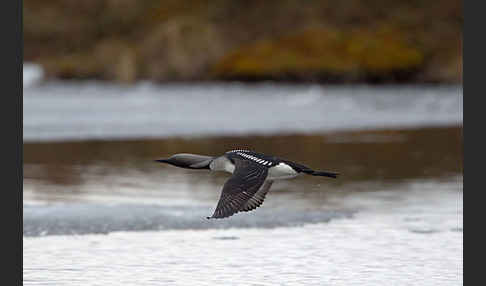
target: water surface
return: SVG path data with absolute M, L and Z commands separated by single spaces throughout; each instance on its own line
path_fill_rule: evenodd
M 463 197 L 462 87 L 410 86 L 406 87 L 254 85 L 166 85 L 140 84 L 128 87 L 95 83 L 71 83 L 47 82 L 24 89 L 24 180 L 23 184 L 24 282 L 28 285 L 391 285 L 462 285 Z M 274 183 L 262 207 L 221 220 L 204 219 L 213 212 L 228 174 L 182 169 L 156 163 L 155 159 L 183 152 L 217 155 L 229 150 L 242 148 L 272 154 L 319 169 L 340 172 L 340 179 L 306 176 Z

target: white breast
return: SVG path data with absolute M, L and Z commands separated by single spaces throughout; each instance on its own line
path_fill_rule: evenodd
M 273 167 L 269 168 L 267 179 L 277 180 L 280 179 L 289 179 L 297 176 L 299 174 L 288 165 L 284 163 L 279 163 L 279 164 Z

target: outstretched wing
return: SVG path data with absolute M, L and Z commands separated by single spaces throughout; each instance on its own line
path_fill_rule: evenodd
M 273 181 L 271 180 L 267 180 L 263 185 L 260 190 L 257 191 L 254 196 L 249 199 L 243 207 L 238 211 L 244 211 L 246 212 L 251 211 L 259 207 L 264 201 L 265 197 L 273 183 Z
M 265 166 L 251 161 L 237 158 L 234 158 L 235 165 L 235 169 L 232 176 L 225 183 L 217 206 L 212 216 L 207 218 L 223 218 L 231 216 L 241 210 L 245 205 L 258 191 L 264 182 L 267 176 L 268 170 Z

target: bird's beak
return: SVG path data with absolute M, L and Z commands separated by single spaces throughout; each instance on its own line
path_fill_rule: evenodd
M 155 162 L 168 163 L 169 162 L 168 159 L 157 159 L 159 160 L 154 160 Z

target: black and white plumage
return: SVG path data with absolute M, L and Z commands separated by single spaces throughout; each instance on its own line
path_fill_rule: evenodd
M 302 173 L 315 176 L 323 176 L 335 178 L 339 174 L 325 171 L 315 171 L 308 167 L 294 162 L 263 154 L 254 152 L 249 150 L 231 150 L 221 156 L 215 157 L 183 153 L 174 155 L 166 159 L 160 159 L 155 161 L 171 164 L 178 167 L 192 169 L 208 169 L 214 171 L 225 171 L 233 174 L 226 182 L 223 187 L 219 201 L 212 216 L 206 218 L 225 218 L 242 211 L 250 211 L 255 209 L 260 206 L 263 202 L 267 193 L 275 180 L 288 179 L 295 177 Z

